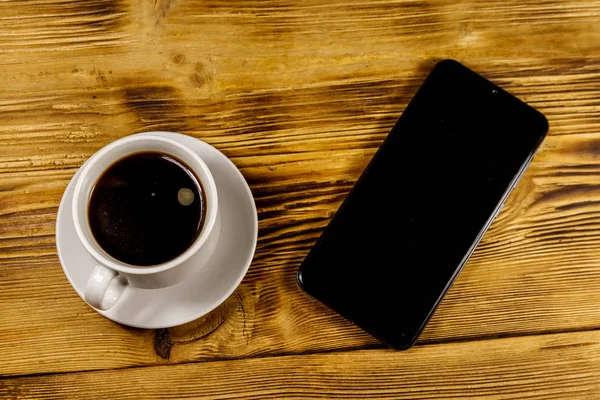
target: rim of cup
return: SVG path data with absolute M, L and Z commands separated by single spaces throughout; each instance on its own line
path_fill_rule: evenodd
M 173 139 L 147 132 L 142 136 L 136 134 L 119 139 L 105 146 L 92 155 L 83 166 L 80 176 L 75 186 L 71 207 L 74 224 L 77 235 L 85 249 L 99 262 L 107 267 L 123 273 L 142 275 L 151 274 L 166 271 L 189 260 L 204 245 L 213 229 L 216 222 L 218 209 L 218 202 L 216 186 L 210 170 L 200 156 L 188 147 Z M 148 266 L 138 266 L 121 262 L 105 252 L 95 240 L 89 226 L 88 217 L 89 197 L 94 186 L 102 174 L 115 162 L 133 154 L 145 151 L 158 151 L 170 154 L 168 150 L 149 149 L 141 147 L 116 157 L 101 167 L 102 171 L 91 177 L 93 181 L 89 189 L 83 193 L 86 180 L 95 167 L 120 146 L 137 141 L 153 141 L 174 147 L 185 154 L 188 160 L 182 160 L 199 179 L 205 194 L 206 203 L 204 223 L 198 236 L 195 240 L 182 254 L 171 260 L 160 264 Z M 81 215 L 79 206 L 82 201 L 86 202 L 85 215 Z M 88 236 L 94 241 L 94 245 L 88 241 Z M 86 225 L 86 229 L 82 225 L 82 219 Z M 174 154 L 175 158 L 182 158 Z M 84 230 L 88 230 L 87 236 Z

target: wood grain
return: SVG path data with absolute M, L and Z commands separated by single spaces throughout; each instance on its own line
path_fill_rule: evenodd
M 537 336 L 429 346 L 404 352 L 377 350 L 225 361 L 179 365 L 19 378 L 0 381 L 0 396 L 11 399 L 26 398 L 49 399 L 104 399 L 170 398 L 185 399 L 276 399 L 299 398 L 389 399 L 591 399 L 600 397 L 600 333 L 596 332 Z
M 600 328 L 600 188 L 598 184 L 600 144 L 600 1 L 587 1 L 376 1 L 290 2 L 282 0 L 232 2 L 218 1 L 52 1 L 0 2 L 0 116 L 0 376 L 49 373 L 336 350 L 380 346 L 372 338 L 300 292 L 295 281 L 296 269 L 434 63 L 444 57 L 457 58 L 541 110 L 550 119 L 551 131 L 537 157 L 425 331 L 416 352 L 430 352 L 431 343 L 552 331 L 576 331 Z M 159 332 L 137 330 L 115 324 L 89 309 L 70 287 L 60 268 L 54 243 L 56 209 L 68 181 L 87 157 L 113 140 L 137 131 L 173 130 L 195 136 L 219 148 L 238 165 L 251 186 L 259 212 L 259 244 L 253 264 L 239 289 L 216 314 L 186 326 Z

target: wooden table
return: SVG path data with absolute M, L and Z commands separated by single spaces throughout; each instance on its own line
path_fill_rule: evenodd
M 502 0 L 237 1 L 21 0 L 0 2 L 0 362 L 0 398 L 146 399 L 153 397 L 186 398 L 480 398 L 499 399 L 550 398 L 600 398 L 600 1 Z M 392 351 L 300 291 L 294 278 L 297 268 L 434 63 L 448 57 L 459 60 L 541 110 L 549 118 L 551 129 L 537 156 L 414 348 L 404 352 Z M 217 311 L 189 325 L 158 331 L 135 329 L 114 323 L 89 308 L 72 289 L 62 271 L 54 245 L 57 207 L 67 184 L 83 161 L 103 146 L 130 133 L 165 129 L 195 136 L 217 147 L 239 167 L 252 188 L 259 214 L 259 240 L 255 258 L 241 286 Z

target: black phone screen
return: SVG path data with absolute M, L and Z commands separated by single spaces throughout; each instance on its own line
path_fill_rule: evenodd
M 508 194 L 528 164 L 549 128 L 542 114 L 456 61 L 445 60 L 437 63 L 301 265 L 298 274 L 299 285 L 308 293 L 393 348 L 404 349 L 412 345 L 486 230 Z

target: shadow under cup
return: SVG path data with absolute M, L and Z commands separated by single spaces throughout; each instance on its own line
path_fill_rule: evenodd
M 209 257 L 216 244 L 219 232 L 218 203 L 217 192 L 214 180 L 207 166 L 197 154 L 186 146 L 172 139 L 161 136 L 143 135 L 132 135 L 111 143 L 94 154 L 84 165 L 75 187 L 72 205 L 72 212 L 75 228 L 79 239 L 86 249 L 100 265 L 116 272 L 129 284 L 141 288 L 158 288 L 167 287 L 180 282 L 196 272 Z M 183 253 L 169 261 L 156 265 L 140 266 L 124 263 L 109 255 L 97 242 L 89 225 L 88 212 L 91 194 L 97 181 L 114 163 L 130 155 L 144 152 L 153 152 L 164 153 L 182 161 L 198 178 L 204 193 L 204 222 L 195 240 Z M 187 263 L 193 257 L 193 262 Z

